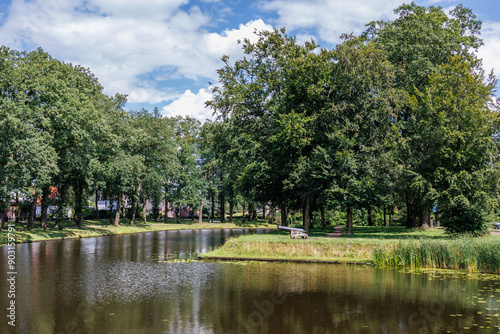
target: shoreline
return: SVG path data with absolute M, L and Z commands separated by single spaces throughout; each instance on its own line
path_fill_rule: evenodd
M 84 226 L 80 229 L 71 225 L 64 227 L 62 231 L 55 228 L 49 228 L 45 231 L 38 227 L 31 230 L 19 229 L 19 223 L 14 231 L 9 231 L 9 224 L 6 224 L 6 228 L 0 233 L 0 247 L 9 245 L 9 235 L 15 239 L 15 244 L 31 243 L 35 242 L 56 240 L 75 239 L 99 237 L 119 235 L 130 235 L 142 233 L 163 231 L 186 230 L 219 229 L 248 229 L 271 228 L 275 225 L 264 224 L 259 222 L 250 224 L 225 223 L 215 222 L 216 223 L 203 222 L 202 224 L 190 222 L 172 223 L 167 224 L 158 222 L 149 221 L 145 224 L 140 223 L 131 226 L 128 224 L 121 224 L 117 227 L 113 225 L 97 225 L 95 221 L 86 221 Z M 64 222 L 68 224 L 71 222 Z
M 281 262 L 304 263 L 308 263 L 331 264 L 339 264 L 362 265 L 372 265 L 372 263 L 368 261 L 366 262 L 359 262 L 336 260 L 329 260 L 307 259 L 296 259 L 274 258 L 265 258 L 243 257 L 234 257 L 212 256 L 207 256 L 199 255 L 198 258 L 203 260 L 224 261 L 249 261 L 272 262 Z
M 345 235 L 339 238 L 332 238 L 328 236 L 322 236 L 305 239 L 293 239 L 274 233 L 270 233 L 263 235 L 245 235 L 229 240 L 221 247 L 208 253 L 199 255 L 200 259 L 216 261 L 256 261 L 279 262 L 320 263 L 367 265 L 381 268 L 408 269 L 418 270 L 428 269 L 464 270 L 471 273 L 486 273 L 500 275 L 500 236 L 494 234 L 484 237 L 459 236 L 455 237 L 432 237 L 416 236 L 412 238 L 405 238 L 391 235 L 384 238 L 376 237 L 372 238 L 349 236 Z

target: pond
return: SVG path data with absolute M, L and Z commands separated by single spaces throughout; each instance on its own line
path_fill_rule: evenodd
M 497 333 L 500 314 L 500 277 L 491 275 L 473 275 L 461 272 L 441 271 L 418 272 L 395 270 L 385 270 L 362 266 L 347 265 L 286 263 L 205 262 L 195 261 L 197 254 L 209 251 L 219 246 L 229 237 L 250 233 L 249 229 L 229 230 L 167 231 L 107 237 L 42 242 L 16 245 L 15 298 L 9 298 L 8 247 L 0 248 L 0 283 L 1 333 L 309 333 L 462 333 L 466 332 Z M 15 299 L 15 327 L 9 326 L 8 306 Z

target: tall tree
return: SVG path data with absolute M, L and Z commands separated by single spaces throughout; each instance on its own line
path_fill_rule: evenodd
M 430 78 L 440 71 L 440 66 L 450 62 L 456 55 L 465 61 L 474 62 L 476 58 L 475 52 L 482 42 L 479 38 L 481 23 L 470 10 L 458 5 L 447 15 L 442 8 L 432 6 L 428 8 L 414 4 L 403 5 L 394 11 L 399 17 L 393 21 L 383 22 L 372 22 L 365 34 L 373 42 L 378 44 L 387 53 L 389 61 L 396 67 L 395 86 L 407 95 L 406 103 L 402 104 L 396 119 L 401 135 L 398 147 L 400 166 L 404 176 L 400 179 L 400 194 L 405 198 L 407 215 L 407 227 L 413 227 L 422 224 L 432 207 L 432 203 L 425 200 L 426 193 L 423 187 L 416 188 L 414 184 L 422 184 L 422 180 L 424 171 L 422 161 L 426 159 L 428 153 L 420 142 L 421 121 L 415 108 L 419 104 L 409 103 L 418 92 L 424 92 L 430 83 Z M 428 126 L 433 127 L 429 122 Z
M 473 62 L 454 55 L 450 61 L 439 66 L 435 74 L 429 78 L 429 83 L 423 92 L 417 92 L 410 102 L 416 116 L 415 131 L 419 134 L 418 143 L 410 142 L 413 147 L 420 146 L 423 153 L 419 162 L 419 167 L 415 172 L 411 185 L 422 197 L 424 205 L 430 206 L 434 203 L 438 203 L 441 215 L 441 220 L 449 232 L 485 232 L 488 213 L 496 206 L 497 186 L 495 181 L 498 176 L 498 147 L 495 138 L 498 132 L 499 108 L 493 102 L 491 98 L 496 81 L 492 75 L 487 80 L 478 60 Z
M 344 36 L 345 41 L 335 49 L 335 60 L 332 64 L 333 70 L 333 90 L 331 107 L 325 111 L 323 116 L 330 128 L 325 131 L 325 142 L 315 148 L 313 175 L 323 179 L 328 183 L 327 195 L 332 202 L 339 203 L 347 212 L 347 219 L 348 234 L 353 234 L 353 210 L 376 204 L 384 190 L 377 177 L 382 171 L 382 166 L 387 165 L 394 140 L 399 135 L 393 122 L 396 108 L 398 104 L 399 94 L 393 89 L 394 71 L 384 52 L 373 43 L 368 43 L 363 37 Z

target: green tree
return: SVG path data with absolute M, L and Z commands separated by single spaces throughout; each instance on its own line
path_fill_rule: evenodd
M 44 103 L 43 88 L 44 79 L 39 76 L 45 65 L 40 57 L 41 51 L 29 53 L 20 53 L 3 47 L 0 49 L 1 57 L 0 70 L 2 79 L 0 79 L 0 131 L 4 134 L 0 140 L 1 149 L 0 166 L 0 211 L 4 212 L 9 202 L 11 192 L 21 193 L 29 202 L 29 214 L 28 229 L 32 229 L 35 216 L 35 206 L 37 198 L 41 195 L 42 189 L 50 183 L 54 175 L 58 170 L 56 165 L 57 153 L 52 145 L 53 137 L 49 127 L 47 114 L 51 108 Z M 0 218 L 4 219 L 4 214 Z
M 316 147 L 314 153 L 315 166 L 312 171 L 313 175 L 327 182 L 326 195 L 332 203 L 337 203 L 347 211 L 347 220 L 348 234 L 353 234 L 353 210 L 377 205 L 385 191 L 379 177 L 384 172 L 383 167 L 390 164 L 392 144 L 398 133 L 393 121 L 398 104 L 399 94 L 393 89 L 394 71 L 384 52 L 373 43 L 369 43 L 363 38 L 356 38 L 352 36 L 344 36 L 345 41 L 335 49 L 335 60 L 332 64 L 333 70 L 333 90 L 331 107 L 325 111 L 324 117 L 329 127 L 325 133 L 325 141 Z
M 213 100 L 208 103 L 222 121 L 229 123 L 231 128 L 239 132 L 231 141 L 231 145 L 237 148 L 238 152 L 233 152 L 233 161 L 237 155 L 241 162 L 236 187 L 249 202 L 269 202 L 278 203 L 281 208 L 282 224 L 287 224 L 287 204 L 290 200 L 290 193 L 287 180 L 303 152 L 295 146 L 288 146 L 281 140 L 299 124 L 291 124 L 302 116 L 303 110 L 296 110 L 291 98 L 287 99 L 287 81 L 290 81 L 288 87 L 292 87 L 291 77 L 296 61 L 311 56 L 316 48 L 315 42 L 308 42 L 303 45 L 298 45 L 294 37 L 286 35 L 284 29 L 275 31 L 265 31 L 257 32 L 259 39 L 255 44 L 246 39 L 241 43 L 246 57 L 231 64 L 228 57 L 222 57 L 225 66 L 218 71 L 221 86 L 214 89 Z M 296 76 L 294 82 L 301 83 Z
M 455 55 L 450 61 L 439 66 L 435 74 L 429 78 L 429 83 L 423 92 L 417 92 L 410 102 L 415 114 L 415 131 L 420 135 L 410 145 L 414 147 L 420 145 L 423 152 L 418 170 L 415 170 L 412 185 L 416 192 L 421 193 L 424 204 L 428 206 L 438 202 L 442 221 L 449 232 L 486 232 L 487 215 L 495 207 L 497 192 L 495 179 L 497 178 L 498 152 L 495 137 L 498 132 L 498 106 L 492 103 L 491 97 L 496 82 L 492 74 L 487 81 L 479 61 L 472 62 Z
M 165 187 L 167 190 L 166 195 L 170 201 L 174 204 L 177 211 L 176 219 L 179 224 L 181 218 L 180 214 L 183 205 L 190 206 L 194 209 L 194 205 L 200 203 L 204 187 L 204 171 L 202 170 L 200 157 L 201 157 L 199 136 L 200 136 L 201 125 L 198 120 L 188 117 L 177 117 L 172 119 L 174 128 L 174 134 L 176 149 L 176 153 L 175 166 L 170 171 L 168 182 Z
M 429 152 L 420 141 L 422 128 L 432 128 L 433 124 L 429 122 L 423 127 L 421 116 L 417 111 L 419 103 L 413 103 L 418 92 L 425 92 L 428 88 L 430 81 L 440 71 L 440 66 L 451 62 L 453 58 L 457 56 L 464 61 L 472 63 L 476 61 L 475 51 L 483 44 L 479 37 L 481 24 L 470 10 L 458 5 L 447 15 L 442 8 L 432 6 L 428 8 L 414 4 L 404 5 L 394 11 L 400 16 L 393 21 L 383 22 L 372 22 L 365 34 L 373 42 L 379 45 L 387 53 L 388 59 L 396 68 L 394 84 L 407 96 L 405 103 L 400 106 L 396 120 L 401 135 L 398 145 L 398 168 L 402 170 L 402 176 L 399 183 L 399 193 L 406 203 L 407 226 L 412 227 L 423 224 L 427 221 L 433 204 L 428 195 L 432 181 L 425 178 L 424 162 L 428 159 Z

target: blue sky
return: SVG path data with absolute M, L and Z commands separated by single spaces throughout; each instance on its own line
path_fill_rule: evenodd
M 41 47 L 58 59 L 90 68 L 104 87 L 106 94 L 113 95 L 117 93 L 128 94 L 127 109 L 145 108 L 151 110 L 156 106 L 167 116 L 188 115 L 202 120 L 211 117 L 211 111 L 204 108 L 204 102 L 210 98 L 210 82 L 217 83 L 216 70 L 222 66 L 220 57 L 225 54 L 234 60 L 242 56 L 241 50 L 236 41 L 245 37 L 252 38 L 254 29 L 260 30 L 275 27 L 286 27 L 287 33 L 296 35 L 299 41 L 314 39 L 324 48 L 333 48 L 342 33 L 361 33 L 366 23 L 375 20 L 385 20 L 394 18 L 393 10 L 404 2 L 391 0 L 313 0 L 309 1 L 281 0 L 244 1 L 240 0 L 0 0 L 0 43 L 16 50 L 31 50 Z M 417 0 L 417 5 L 439 5 L 447 10 L 460 3 L 472 9 L 483 23 L 482 35 L 485 45 L 479 50 L 486 70 L 500 73 L 500 0 L 439 1 L 435 0 Z

